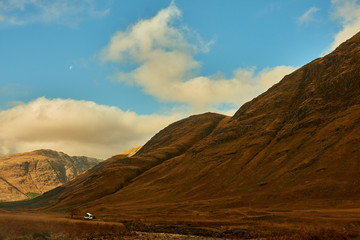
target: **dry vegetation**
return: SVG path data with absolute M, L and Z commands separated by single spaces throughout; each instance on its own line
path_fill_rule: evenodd
M 11 239 L 113 239 L 217 239 L 221 238 L 228 239 L 258 239 L 303 240 L 332 239 L 336 240 L 345 239 L 360 239 L 360 223 L 355 214 L 351 217 L 345 217 L 346 212 L 336 211 L 307 211 L 303 212 L 299 211 L 281 212 L 274 213 L 263 211 L 247 211 L 248 216 L 235 220 L 231 218 L 227 221 L 201 220 L 195 219 L 161 220 L 145 219 L 121 220 L 123 223 L 97 220 L 92 222 L 78 219 L 71 219 L 63 214 L 57 213 L 33 213 L 7 212 L 0 212 L 0 240 Z M 325 213 L 328 218 L 324 220 Z
M 88 221 L 69 219 L 55 215 L 34 214 L 22 213 L 0 213 L 0 239 L 121 239 L 128 234 L 125 230 L 124 224 L 119 223 L 110 223 L 98 221 Z
M 155 222 L 140 220 L 128 221 L 124 223 L 128 230 L 155 233 L 167 233 L 180 234 L 183 236 L 201 236 L 207 239 L 268 239 L 273 240 L 278 239 L 283 240 L 287 239 L 292 240 L 312 240 L 331 239 L 335 240 L 346 239 L 360 239 L 360 222 L 351 222 L 343 223 L 332 222 L 326 224 L 322 222 L 319 224 L 315 223 L 321 219 L 314 216 L 313 222 L 304 222 L 303 219 L 283 219 L 280 221 L 274 218 L 264 220 L 260 218 L 241 220 L 234 222 L 210 222 L 194 221 L 188 222 L 184 221 L 170 222 Z

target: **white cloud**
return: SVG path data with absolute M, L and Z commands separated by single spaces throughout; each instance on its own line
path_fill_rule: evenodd
M 193 112 L 203 111 L 216 108 L 217 105 L 226 104 L 233 104 L 239 106 L 262 92 L 281 79 L 285 75 L 293 71 L 295 67 L 285 66 L 280 66 L 272 68 L 266 68 L 255 74 L 255 69 L 240 69 L 234 70 L 232 78 L 228 79 L 217 76 L 199 76 L 195 73 L 199 71 L 201 64 L 193 58 L 198 52 L 207 52 L 212 42 L 206 43 L 197 36 L 189 40 L 189 28 L 182 26 L 176 25 L 176 21 L 181 17 L 181 12 L 173 3 L 167 8 L 162 10 L 153 18 L 140 21 L 126 30 L 117 32 L 111 39 L 109 45 L 102 50 L 100 56 L 103 61 L 112 61 L 120 63 L 129 63 L 136 64 L 137 68 L 129 72 L 118 72 L 117 80 L 133 83 L 143 88 L 145 92 L 163 101 L 181 102 L 188 104 Z
M 141 145 L 145 143 L 155 134 L 169 124 L 183 117 L 179 114 L 174 114 L 170 116 L 154 115 L 138 115 L 133 112 L 120 110 L 119 108 L 106 106 L 87 101 L 79 101 L 68 99 L 56 99 L 50 100 L 43 97 L 27 104 L 20 104 L 8 110 L 0 111 L 0 155 L 30 151 L 37 149 L 45 148 L 57 150 L 73 155 L 84 155 L 102 158 L 106 158 L 135 146 Z
M 21 25 L 40 22 L 45 23 L 56 23 L 71 26 L 75 26 L 81 21 L 88 17 L 99 17 L 107 15 L 109 13 L 109 9 L 98 10 L 94 0 L 81 0 L 77 1 L 65 0 L 54 0 L 50 1 L 46 0 L 33 0 L 29 1 L 19 0 L 3 0 L 0 5 L 0 22 L 6 23 L 10 25 Z
M 334 40 L 329 49 L 328 49 L 322 54 L 326 54 L 332 51 L 336 48 L 343 42 L 350 38 L 354 35 L 360 31 L 360 4 L 358 4 L 356 0 L 332 0 L 332 5 L 333 11 L 332 16 L 341 23 L 342 29 L 335 35 Z
M 305 24 L 310 22 L 315 21 L 314 14 L 320 10 L 320 9 L 316 7 L 312 7 L 306 11 L 305 12 L 304 14 L 300 16 L 297 20 L 299 24 Z

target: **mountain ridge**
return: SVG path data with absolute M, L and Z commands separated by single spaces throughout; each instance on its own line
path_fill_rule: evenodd
M 240 107 L 232 118 L 210 113 L 190 117 L 172 124 L 162 130 L 151 139 L 131 158 L 111 158 L 89 170 L 87 174 L 77 178 L 63 186 L 25 204 L 16 206 L 49 209 L 75 209 L 100 213 L 108 218 L 117 219 L 124 217 L 174 218 L 178 217 L 191 218 L 197 214 L 209 217 L 226 217 L 243 207 L 300 209 L 357 207 L 360 202 L 359 167 L 360 161 L 360 68 L 360 32 L 326 56 L 314 60 L 285 77 L 267 91 Z
M 360 78 L 360 34 L 357 34 L 329 55 L 315 60 L 294 72 L 253 100 L 243 105 L 232 118 L 193 146 L 183 155 L 156 167 L 137 177 L 132 184 L 111 195 L 83 206 L 82 209 L 93 209 L 97 212 L 97 206 L 108 207 L 113 203 L 109 209 L 126 212 L 130 215 L 164 212 L 157 203 L 176 204 L 167 210 L 175 208 L 196 210 L 195 206 L 183 205 L 189 201 L 198 201 L 208 211 L 228 205 L 241 207 L 250 205 L 261 207 L 276 206 L 280 207 L 289 206 L 301 208 L 324 207 L 357 206 L 360 198 L 360 190 L 356 183 L 360 158 L 359 143 L 360 101 L 358 97 Z M 353 159 L 345 161 L 341 159 Z

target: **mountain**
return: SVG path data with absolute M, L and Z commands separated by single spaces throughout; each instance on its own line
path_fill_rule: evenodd
M 128 158 L 126 154 L 119 154 L 103 161 L 71 181 L 46 193 L 39 197 L 31 201 L 24 203 L 15 203 L 10 206 L 17 208 L 38 208 L 42 207 L 51 208 L 68 208 L 81 203 L 90 202 L 116 192 L 128 185 L 138 176 L 152 168 L 166 161 L 182 154 L 199 141 L 212 132 L 215 127 L 223 120 L 230 118 L 223 115 L 211 113 L 207 113 L 188 118 L 174 123 L 161 131 L 142 147 L 137 152 L 134 156 Z
M 117 219 L 127 217 L 141 218 L 145 217 L 152 218 L 192 219 L 201 214 L 205 219 L 222 217 L 226 219 L 232 214 L 240 214 L 237 209 L 249 206 L 259 208 L 292 209 L 341 208 L 359 207 L 360 201 L 360 74 L 360 32 L 326 56 L 317 59 L 286 76 L 267 91 L 241 107 L 233 117 L 210 113 L 193 116 L 170 125 L 154 136 L 132 157 L 115 156 L 103 162 L 66 184 L 24 204 L 20 203 L 12 207 L 55 209 L 64 209 L 73 208 L 98 214 L 110 219 Z
M 126 157 L 131 157 L 137 153 L 142 147 L 143 146 L 136 146 L 138 147 L 134 147 L 127 150 L 117 155 L 124 155 Z
M 13 201 L 26 199 L 41 194 L 54 188 L 72 179 L 89 168 L 99 163 L 100 160 L 93 158 L 75 156 L 71 157 L 64 153 L 50 150 L 38 150 L 36 151 L 9 155 L 0 157 L 0 201 Z

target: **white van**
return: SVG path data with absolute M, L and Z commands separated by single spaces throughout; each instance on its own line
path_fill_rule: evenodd
M 91 220 L 95 219 L 95 216 L 90 213 L 86 213 L 86 215 L 84 217 L 85 220 Z

